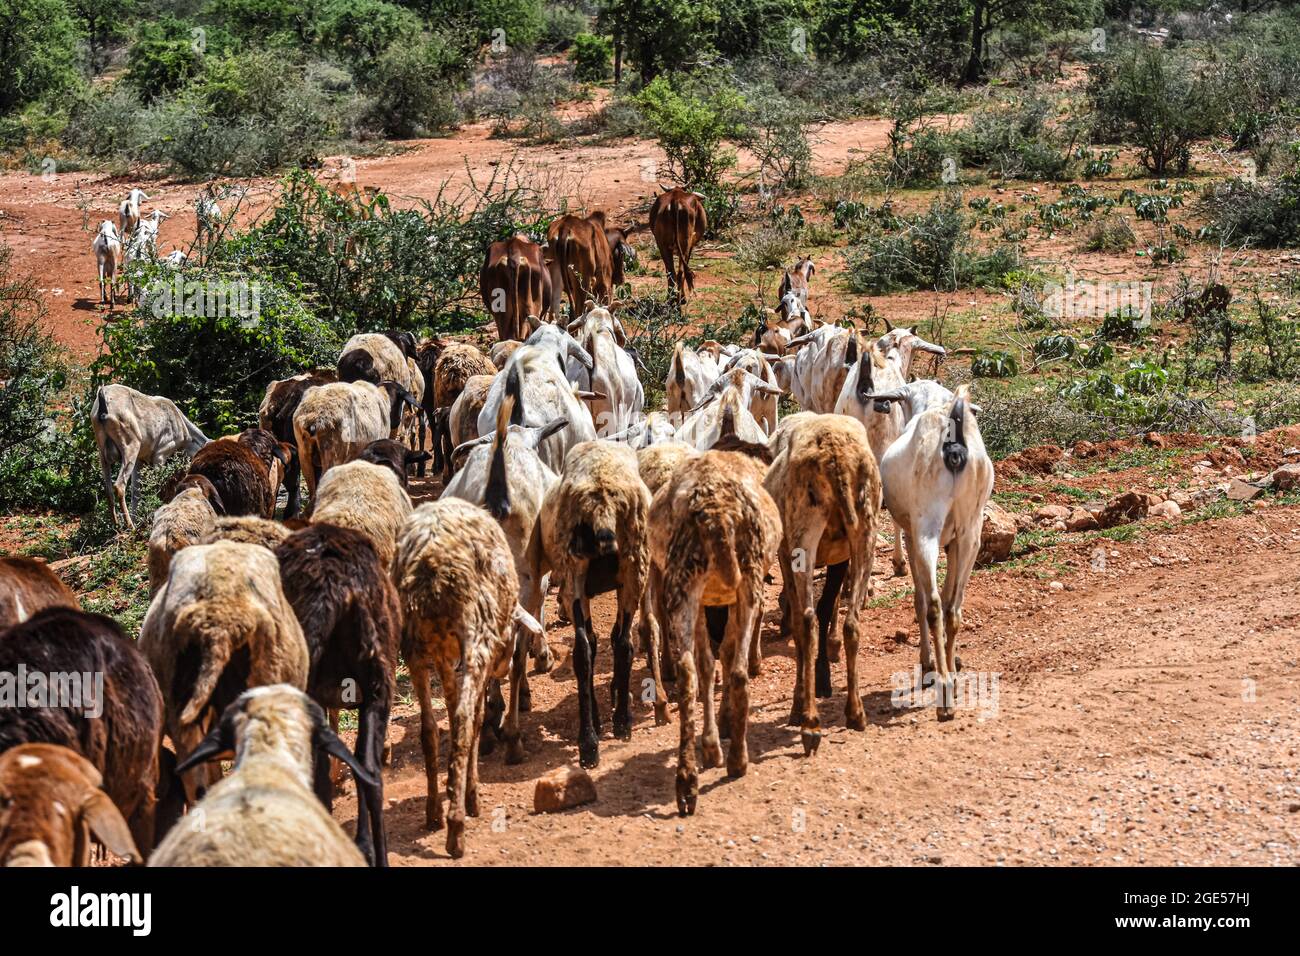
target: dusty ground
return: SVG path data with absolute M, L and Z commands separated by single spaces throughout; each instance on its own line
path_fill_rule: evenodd
M 654 726 L 651 708 L 641 704 L 631 742 L 603 738 L 597 803 L 559 815 L 532 814 L 533 782 L 545 772 L 576 761 L 577 716 L 568 627 L 553 625 L 548 636 L 563 664 L 533 681 L 533 710 L 523 719 L 528 762 L 508 768 L 500 751 L 481 761 L 481 816 L 467 831 L 467 864 L 848 863 L 945 864 L 1296 863 L 1300 823 L 1300 675 L 1297 665 L 1300 505 L 1286 503 L 1214 520 L 1144 524 L 1131 541 L 1072 534 L 1008 565 L 975 573 L 969 591 L 961 649 L 965 673 L 984 679 L 988 695 L 944 725 L 928 710 L 892 705 L 890 692 L 910 680 L 918 653 L 907 580 L 888 579 L 888 558 L 877 553 L 878 597 L 865 613 L 861 679 L 870 725 L 863 734 L 843 729 L 843 667 L 835 664 L 836 697 L 821 704 L 830 735 L 814 759 L 804 759 L 794 730 L 785 726 L 793 680 L 791 646 L 777 634 L 775 588 L 768 592 L 764 673 L 753 683 L 749 774 L 729 781 L 721 769 L 703 771 L 698 815 L 679 820 L 672 795 L 678 725 Z M 9 172 L 0 176 L 0 236 L 46 289 L 54 334 L 83 360 L 96 354 L 100 322 L 90 236 L 130 187 L 141 183 L 172 220 L 162 226 L 163 251 L 191 242 L 196 184 L 69 172 L 51 179 Z M 556 201 L 564 195 L 625 221 L 653 194 L 658 151 L 644 141 L 518 148 L 481 125 L 446 139 L 414 142 L 400 155 L 355 160 L 357 183 L 381 186 L 400 203 L 453 191 L 509 166 Z M 423 831 L 424 780 L 416 709 L 406 684 L 390 730 L 395 762 L 386 775 L 391 863 L 402 866 L 447 862 L 443 834 Z M 1171 483 L 1169 472 L 1138 463 L 1035 478 L 1028 455 L 1026 477 L 1004 470 L 997 492 L 1031 502 L 1074 502 L 1075 497 Z M 973 309 L 979 322 L 1003 302 L 989 291 L 852 298 L 836 290 L 830 255 L 813 291 L 813 310 L 831 318 L 867 301 L 889 316 L 927 317 L 945 309 Z M 834 123 L 819 132 L 817 171 L 829 173 L 886 144 L 887 120 Z M 699 258 L 701 298 L 727 307 L 751 293 L 750 277 L 737 278 L 730 250 L 707 244 Z M 1029 242 L 1030 252 L 1070 264 L 1083 275 L 1133 275 L 1132 256 L 1081 255 L 1076 236 Z M 1189 447 L 1176 466 L 1180 478 L 1205 484 L 1200 456 L 1209 458 L 1215 479 L 1260 467 L 1228 442 L 1214 450 Z M 599 701 L 607 715 L 612 597 L 596 600 Z M 249 181 L 244 216 L 256 216 L 274 198 L 274 179 Z M 348 796 L 335 812 L 350 828 L 356 807 Z M 1281 257 L 1263 256 L 1246 268 L 1275 270 Z M 633 686 L 649 676 L 639 656 Z M 341 160 L 332 158 L 324 175 L 337 175 Z M 653 270 L 638 285 L 663 282 Z M 1132 450 L 1112 447 L 1101 461 Z

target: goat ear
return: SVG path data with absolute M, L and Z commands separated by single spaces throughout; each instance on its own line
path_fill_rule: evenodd
M 208 493 L 208 500 L 215 513 L 220 516 L 226 516 L 227 512 L 222 499 L 218 491 L 213 486 Z
M 613 321 L 614 336 L 617 343 L 620 347 L 626 347 L 626 337 L 625 332 L 621 323 L 616 317 Z
M 82 823 L 87 826 L 96 839 L 115 855 L 129 859 L 133 863 L 142 863 L 143 859 L 119 810 L 102 790 L 95 789 L 89 791 L 79 807 L 79 812 Z
M 187 757 L 176 764 L 175 772 L 178 776 L 198 765 L 234 753 L 233 722 L 226 720 L 224 716 L 218 724 Z
M 549 422 L 537 430 L 531 443 L 534 450 L 545 440 L 568 425 L 570 421 L 565 417 L 559 417 Z
M 317 749 L 340 760 L 347 765 L 352 772 L 358 784 L 370 788 L 376 788 L 380 783 L 370 772 L 361 766 L 345 743 L 322 721 L 316 728 L 314 740 Z
M 404 463 L 406 467 L 425 462 L 430 460 L 432 456 L 429 452 L 421 450 L 422 451 L 408 451 L 405 456 Z

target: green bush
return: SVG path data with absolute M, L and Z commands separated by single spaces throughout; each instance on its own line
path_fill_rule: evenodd
M 766 89 L 746 97 L 743 142 L 759 162 L 760 182 L 766 190 L 777 192 L 796 191 L 808 185 L 812 174 L 812 152 L 807 133 L 809 118 L 805 106 L 771 89 Z
M 1230 243 L 1249 242 L 1253 245 L 1268 248 L 1300 246 L 1300 165 L 1276 180 L 1252 183 L 1241 180 L 1232 180 L 1215 184 L 1207 189 L 1202 205 L 1212 218 L 1211 234 L 1221 237 Z M 1290 146 L 1291 154 L 1300 160 L 1300 141 Z
M 1010 353 L 1005 351 L 994 350 L 977 352 L 971 364 L 971 375 L 977 378 L 1008 378 L 1017 376 L 1019 369 L 1017 359 Z
M 1089 90 L 1096 121 L 1096 135 L 1108 142 L 1118 141 L 1137 144 L 1141 162 L 1153 175 L 1162 176 L 1169 172 L 1186 173 L 1190 159 L 1190 145 L 1196 139 L 1210 133 L 1214 127 L 1214 94 L 1209 84 L 1196 68 L 1173 53 L 1157 47 L 1142 46 L 1132 51 L 1102 61 L 1092 67 Z
M 138 34 L 128 53 L 128 69 L 125 79 L 143 102 L 150 102 L 164 94 L 176 92 L 202 71 L 204 54 L 195 38 L 193 25 L 170 16 L 165 16 L 158 20 L 141 22 Z
M 575 44 L 580 35 L 588 35 L 589 17 L 574 6 L 555 3 L 547 5 L 543 13 L 543 22 L 538 47 L 549 51 L 560 52 L 568 49 Z
M 278 35 L 287 35 L 304 42 L 309 36 L 314 3 L 309 0 L 210 0 L 205 9 L 205 20 L 221 24 L 240 36 L 259 41 L 266 41 Z
M 647 85 L 661 73 L 683 71 L 710 57 L 713 51 L 710 41 L 719 25 L 719 15 L 716 3 L 711 0 L 602 0 L 598 22 L 602 32 L 622 38 L 626 57 L 638 67 L 642 85 Z
M 474 25 L 478 31 L 478 41 L 482 44 L 491 44 L 501 35 L 508 48 L 534 48 L 542 35 L 544 23 L 543 10 L 541 0 L 469 0 L 469 11 Z M 503 31 L 499 35 L 494 31 Z
M 316 35 L 323 46 L 346 61 L 355 65 L 369 67 L 395 42 L 402 40 L 408 41 L 420 34 L 421 24 L 417 15 L 408 9 L 380 0 L 329 0 L 316 21 Z
M 139 277 L 143 293 L 138 309 L 103 328 L 104 352 L 91 367 L 95 382 L 119 382 L 149 394 L 163 394 L 173 399 L 204 431 L 219 434 L 257 424 L 257 410 L 268 382 L 292 375 L 314 365 L 331 364 L 337 357 L 345 331 L 315 316 L 300 294 L 266 276 L 215 269 L 169 269 L 147 265 Z
M 580 81 L 598 83 L 607 80 L 612 74 L 613 43 L 608 38 L 587 33 L 579 33 L 573 40 L 570 57 L 574 65 L 575 78 Z
M 733 60 L 752 57 L 775 57 L 784 60 L 806 55 L 808 29 L 813 21 L 817 4 L 812 0 L 715 0 L 719 16 L 719 24 L 714 37 L 714 46 L 720 55 Z
M 405 39 L 394 43 L 380 55 L 365 81 L 366 88 L 375 98 L 373 120 L 386 134 L 397 137 L 411 137 L 447 128 L 455 124 L 458 118 L 452 94 L 467 73 L 469 61 L 464 50 L 456 46 L 443 35 L 435 34 L 427 37 Z
M 745 104 L 737 92 L 726 86 L 710 91 L 678 90 L 666 79 L 660 76 L 643 89 L 635 98 L 648 127 L 666 154 L 668 171 L 674 181 L 692 189 L 720 183 L 723 174 L 736 164 L 735 152 L 723 147 L 723 139 L 740 133 L 740 116 Z
M 1137 240 L 1136 234 L 1125 217 L 1116 215 L 1105 217 L 1094 223 L 1088 232 L 1084 247 L 1091 252 L 1126 252 L 1133 247 Z
M 84 35 L 70 11 L 67 0 L 0 0 L 0 104 L 0 115 L 4 115 L 17 107 L 66 92 L 78 84 L 79 47 Z
M 1062 131 L 1052 125 L 1053 107 L 1047 99 L 1032 96 L 1020 101 L 995 106 L 976 111 L 968 125 L 954 136 L 963 164 L 988 168 L 1004 179 L 1056 180 L 1068 176 L 1071 163 L 1069 146 Z

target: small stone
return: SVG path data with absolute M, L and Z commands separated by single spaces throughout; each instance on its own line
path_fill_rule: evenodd
M 1175 519 L 1179 519 L 1182 515 L 1182 511 L 1178 503 L 1171 499 L 1160 503 L 1149 510 L 1148 517 L 1152 518 Z
M 540 813 L 558 812 L 592 802 L 597 799 L 596 789 L 590 776 L 585 770 L 569 767 L 562 767 L 537 781 L 534 796 L 534 811 Z
M 1091 530 L 1097 528 L 1097 518 L 1085 508 L 1074 508 L 1065 522 L 1066 530 L 1072 532 Z
M 1226 493 L 1229 500 L 1238 501 L 1250 501 L 1262 493 L 1262 488 L 1240 478 L 1234 478 L 1228 486 Z
M 1269 477 L 1269 482 L 1275 491 L 1288 491 L 1300 486 L 1300 464 L 1293 463 L 1284 465 L 1275 470 Z
M 1010 556 L 1014 543 L 1017 525 L 1015 519 L 1000 506 L 992 501 L 985 505 L 981 535 L 981 546 L 975 562 L 981 566 L 1005 560 Z
M 1041 524 L 1050 525 L 1069 518 L 1071 514 L 1071 509 L 1061 505 L 1044 505 L 1036 510 L 1033 515 L 1035 520 Z
M 1064 590 L 1064 584 L 1059 581 L 1051 581 L 1048 586 L 1050 591 L 1057 592 Z

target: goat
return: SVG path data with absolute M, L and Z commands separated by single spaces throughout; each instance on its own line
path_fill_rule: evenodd
M 66 747 L 42 742 L 18 745 L 0 754 L 0 867 L 48 866 L 67 867 L 89 865 L 91 835 L 115 854 L 136 863 L 144 862 L 124 818 L 102 787 L 102 777 L 97 768 L 78 753 Z
M 402 652 L 421 710 L 421 740 L 427 781 L 426 828 L 436 830 L 443 826 L 443 810 L 437 775 L 438 728 L 431 697 L 430 670 L 438 670 L 449 716 L 451 752 L 448 761 L 447 852 L 456 859 L 465 853 L 465 817 L 478 815 L 478 739 L 481 732 L 488 680 L 518 656 L 511 654 L 519 586 L 508 542 L 499 525 L 481 508 L 454 497 L 424 504 L 415 510 L 400 535 L 393 571 L 403 613 Z
M 16 674 L 21 669 L 49 675 L 47 706 L 32 706 L 30 686 L 25 706 L 0 706 L 0 752 L 25 743 L 46 743 L 67 747 L 84 757 L 103 776 L 103 788 L 129 825 L 131 838 L 145 856 L 153 849 L 162 734 L 162 697 L 153 673 L 135 643 L 124 636 L 118 624 L 110 618 L 65 607 L 49 607 L 0 634 L 0 673 Z
M 764 577 L 775 559 L 781 538 L 780 512 L 763 486 L 764 462 L 739 451 L 710 451 L 682 462 L 655 495 L 649 511 L 649 550 L 658 578 L 657 611 L 676 664 L 676 681 L 681 727 L 676 784 L 677 811 L 683 816 L 695 813 L 699 789 L 695 749 L 694 702 L 698 692 L 704 710 L 703 759 L 705 767 L 721 766 L 720 729 L 714 718 L 713 695 L 714 653 L 705 612 L 710 608 L 728 609 L 720 649 L 724 676 L 722 722 L 730 739 L 726 763 L 728 776 L 739 777 L 747 772 L 748 664 L 751 643 L 761 616 Z
M 933 407 L 913 417 L 879 462 L 885 504 L 903 533 L 914 586 L 914 603 L 920 634 L 921 672 L 930 680 L 932 661 L 930 639 L 937 659 L 938 719 L 947 721 L 953 717 L 956 638 L 961 627 L 964 593 L 980 547 L 983 513 L 994 484 L 994 468 L 986 452 L 970 397 L 970 386 L 961 385 L 950 405 Z M 947 572 L 941 595 L 936 578 L 940 547 L 947 553 Z M 905 390 L 872 396 L 881 401 L 903 401 L 909 398 Z
M 716 357 L 707 351 L 686 348 L 679 340 L 675 345 L 665 383 L 666 407 L 670 419 L 674 425 L 680 426 L 689 412 L 701 402 L 710 386 L 717 380 L 720 370 Z
M 175 826 L 162 841 L 148 865 L 168 867 L 263 866 L 292 867 L 362 867 L 367 861 L 312 791 L 313 759 L 324 764 L 331 755 L 347 763 L 356 778 L 358 793 L 378 785 L 330 729 L 320 706 L 292 685 L 278 684 L 243 691 L 223 712 L 215 728 L 176 769 L 185 772 L 205 761 L 234 755 L 233 771 L 209 790 L 193 811 L 203 822 L 203 827 Z
M 858 619 L 864 605 L 874 552 L 875 527 L 881 499 L 881 484 L 875 459 L 861 423 L 847 416 L 800 413 L 783 422 L 770 442 L 774 457 L 763 484 L 780 509 L 783 532 L 779 556 L 787 604 L 790 608 L 797 651 L 796 682 L 790 722 L 799 724 L 806 756 L 816 751 L 820 742 L 820 725 L 815 698 L 831 696 L 828 637 L 834 626 L 836 604 L 844 579 L 848 578 L 848 604 L 843 625 L 848 683 L 844 718 L 849 729 L 865 730 L 866 719 L 858 689 Z M 811 639 L 814 613 L 813 576 L 816 567 L 827 567 L 823 594 L 815 609 L 820 629 L 815 650 Z
M 782 281 L 778 290 L 778 297 L 781 303 L 780 311 L 782 320 L 788 322 L 794 318 L 796 313 L 808 314 L 807 305 L 810 281 L 816 270 L 811 258 L 805 256 L 800 258 L 792 268 L 784 270 Z
M 163 693 L 165 726 L 180 758 L 190 755 L 200 745 L 204 730 L 245 688 L 284 682 L 305 688 L 308 674 L 308 652 L 300 624 L 283 592 L 276 557 L 264 547 L 238 542 L 220 541 L 184 548 L 173 557 L 166 584 L 154 595 L 143 622 L 138 647 L 153 669 Z M 201 783 L 211 783 L 219 773 L 206 769 L 183 777 L 186 796 L 193 806 Z
M 213 530 L 196 543 L 203 544 L 211 544 L 222 541 L 253 545 L 273 551 L 291 532 L 287 526 L 277 521 L 251 516 L 217 517 Z
M 124 264 L 124 254 L 121 237 L 111 221 L 105 220 L 101 224 L 92 244 L 92 251 L 96 259 L 101 305 L 107 302 L 112 310 L 116 303 L 116 285 Z
M 301 623 L 310 658 L 307 692 L 326 709 L 354 708 L 359 710 L 355 760 L 377 782 L 372 786 L 358 787 L 357 844 L 364 856 L 376 866 L 387 866 L 386 840 L 382 817 L 383 801 L 381 765 L 394 690 L 401 617 L 397 595 L 385 566 L 368 536 L 359 531 L 319 522 L 288 536 L 276 550 L 284 592 Z M 332 806 L 333 789 L 326 760 L 316 765 L 315 788 L 327 808 Z
M 803 410 L 821 413 L 833 412 L 849 368 L 857 361 L 858 338 L 854 330 L 830 325 L 824 325 L 788 343 L 788 349 L 797 350 L 790 374 L 790 392 Z
M 755 393 L 775 390 L 775 387 L 740 369 L 735 369 L 726 373 L 711 387 L 705 398 L 675 433 L 676 440 L 689 444 L 701 451 L 713 448 L 724 435 L 734 435 L 748 442 L 765 445 L 768 437 L 750 411 Z
M 387 569 L 392 563 L 397 537 L 412 511 L 411 501 L 401 482 L 388 467 L 358 460 L 335 467 L 325 474 L 317 490 L 311 521 L 332 524 L 356 530 L 367 535 L 377 552 L 382 566 Z
M 600 722 L 595 693 L 594 670 L 596 643 L 591 620 L 590 597 L 613 590 L 617 591 L 618 606 L 611 638 L 614 656 L 612 690 L 614 735 L 625 740 L 631 736 L 630 677 L 632 660 L 631 625 L 644 591 L 647 571 L 646 522 L 650 496 L 638 473 L 636 454 L 625 445 L 590 440 L 573 446 L 558 482 L 546 495 L 528 547 L 529 591 L 520 601 L 526 609 L 539 605 L 536 591 L 548 569 L 556 571 L 572 592 L 571 618 L 575 626 L 573 661 L 578 686 L 580 763 L 586 768 L 598 765 Z
M 626 338 L 621 322 L 608 310 L 588 300 L 585 314 L 571 322 L 567 331 L 576 338 L 591 357 L 592 366 L 585 376 L 588 381 L 578 383 L 581 388 L 588 389 L 600 396 L 592 400 L 590 409 L 597 433 L 603 437 L 624 430 L 644 409 L 644 394 L 633 359 L 625 349 Z
M 403 405 L 415 402 L 411 394 L 395 382 L 384 381 L 379 388 L 363 380 L 350 383 L 341 382 L 315 386 L 306 391 L 293 415 L 293 424 L 298 453 L 307 483 L 309 498 L 314 502 L 318 482 L 323 474 L 334 466 L 355 460 L 372 441 L 394 437 L 400 428 Z
M 381 439 L 368 444 L 357 459 L 388 468 L 397 476 L 403 489 L 407 489 L 409 469 L 413 466 L 422 464 L 430 459 L 430 453 L 426 451 L 413 451 L 400 442 L 390 439 Z
M 745 404 L 754 418 L 762 427 L 765 434 L 769 435 L 777 427 L 781 389 L 767 357 L 759 349 L 743 349 L 733 354 L 720 367 L 720 375 L 710 388 L 714 395 L 723 387 L 722 383 L 733 370 L 743 370 L 764 383 L 768 387 L 756 389 L 747 388 Z M 732 384 L 738 384 L 738 380 L 731 378 Z
M 464 388 L 447 413 L 447 421 L 446 426 L 452 448 L 460 446 L 478 437 L 478 419 L 496 375 L 475 375 L 466 381 Z M 456 462 L 452 463 L 453 472 Z
M 450 343 L 443 348 L 433 367 L 431 395 L 427 393 L 425 407 L 433 427 L 434 471 L 441 470 L 444 483 L 450 479 L 452 471 L 451 452 L 455 445 L 450 434 L 450 411 L 464 391 L 470 379 L 476 376 L 497 374 L 495 366 L 474 346 L 464 343 Z
M 235 436 L 224 437 L 208 443 L 196 453 L 190 464 L 188 475 L 205 477 L 215 489 L 227 515 L 271 517 L 274 513 L 281 478 L 294 453 L 292 446 L 280 443 L 268 432 L 261 429 L 250 429 Z
M 522 595 L 525 610 L 540 622 L 544 622 L 541 598 L 548 588 L 545 580 L 534 584 L 526 553 L 545 495 L 560 479 L 540 458 L 536 449 L 549 435 L 566 424 L 565 419 L 557 419 L 540 428 L 509 424 L 515 403 L 509 395 L 499 408 L 497 425 L 487 442 L 479 442 L 470 449 L 464 464 L 443 492 L 442 498 L 458 498 L 484 507 L 502 527 L 510 546 Z M 512 686 L 506 726 L 510 749 L 506 762 L 517 763 L 525 758 L 516 731 L 518 710 L 527 708 L 527 682 L 525 673 L 518 687 Z M 553 667 L 553 657 L 543 635 L 536 652 L 539 668 L 543 673 Z
M 75 594 L 44 561 L 21 556 L 0 557 L 0 630 L 22 623 L 44 608 L 57 606 L 75 608 L 79 606 Z
M 287 491 L 287 500 L 283 516 L 287 519 L 296 516 L 299 510 L 301 463 L 296 446 L 296 438 L 293 426 L 293 417 L 306 391 L 314 386 L 337 382 L 337 373 L 331 369 L 313 369 L 289 379 L 274 381 L 267 388 L 259 410 L 259 427 L 273 435 L 278 441 L 295 446 L 295 451 L 284 471 L 284 481 Z
M 127 198 L 119 204 L 119 234 L 124 238 L 135 231 L 140 221 L 141 213 L 141 203 L 151 198 L 139 188 L 133 188 L 129 193 Z
M 377 386 L 386 381 L 394 382 L 413 396 L 414 401 L 403 407 L 400 427 L 402 435 L 408 444 L 422 446 L 424 437 L 423 420 L 421 416 L 422 400 L 425 389 L 424 378 L 415 358 L 418 353 L 413 336 L 409 333 L 392 331 L 381 333 L 360 333 L 351 337 L 345 344 L 338 360 L 338 381 L 343 382 L 365 381 Z
M 132 513 L 138 502 L 138 466 L 140 462 L 156 466 L 176 454 L 192 455 L 210 441 L 169 399 L 159 396 L 149 396 L 123 385 L 111 384 L 99 387 L 92 408 L 91 424 L 100 459 L 102 480 L 109 500 L 111 517 L 117 524 L 119 507 L 128 529 L 134 529 Z M 121 464 L 116 480 L 110 478 L 110 467 L 114 459 Z M 127 499 L 128 486 L 130 494 L 129 507 Z

